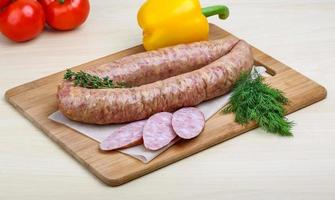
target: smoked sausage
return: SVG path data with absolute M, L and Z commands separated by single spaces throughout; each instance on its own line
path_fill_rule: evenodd
M 242 72 L 249 72 L 253 65 L 253 58 L 250 46 L 245 41 L 238 41 L 228 53 L 215 61 L 199 69 L 161 80 L 152 83 L 130 88 L 100 89 L 90 89 L 79 87 L 74 87 L 71 82 L 65 81 L 59 86 L 58 93 L 58 103 L 59 109 L 64 115 L 73 120 L 87 123 L 98 124 L 108 124 L 128 122 L 144 119 L 158 112 L 171 112 L 183 107 L 189 107 L 197 105 L 204 101 L 220 96 L 228 92 L 232 87 Z
M 204 41 L 187 44 L 182 44 L 151 51 L 130 55 L 103 65 L 90 67 L 83 71 L 87 73 L 103 78 L 108 77 L 115 82 L 124 82 L 132 86 L 137 86 L 150 83 L 161 80 L 198 69 L 216 60 L 229 52 L 238 41 L 238 39 L 233 38 L 228 40 L 223 40 L 221 39 L 209 41 Z

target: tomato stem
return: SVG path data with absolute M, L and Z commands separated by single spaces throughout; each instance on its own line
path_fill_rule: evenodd
M 57 1 L 61 4 L 64 4 L 65 2 L 65 0 L 59 0 Z

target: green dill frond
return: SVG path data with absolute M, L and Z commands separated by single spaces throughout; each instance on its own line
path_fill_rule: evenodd
M 223 113 L 228 113 L 232 112 L 235 113 L 235 121 L 240 124 L 244 125 L 252 121 L 256 121 L 261 128 L 270 133 L 274 133 L 283 136 L 292 136 L 291 130 L 294 123 L 289 121 L 285 117 L 286 112 L 284 106 L 288 103 L 288 99 L 284 96 L 283 92 L 277 89 L 271 88 L 268 84 L 264 83 L 264 79 L 259 74 L 256 79 L 252 79 L 250 74 L 243 73 L 240 76 L 233 89 L 228 105 L 223 109 Z

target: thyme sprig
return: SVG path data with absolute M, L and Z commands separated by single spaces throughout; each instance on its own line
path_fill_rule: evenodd
M 285 117 L 286 112 L 284 106 L 288 104 L 288 100 L 283 94 L 283 92 L 277 89 L 271 88 L 268 84 L 264 83 L 264 78 L 258 74 L 254 80 L 250 74 L 241 74 L 240 78 L 236 83 L 233 90 L 232 95 L 229 100 L 228 106 L 224 108 L 223 112 L 226 113 L 235 112 L 235 121 L 240 124 L 244 125 L 251 121 L 256 121 L 260 127 L 268 132 L 281 135 L 282 136 L 292 136 L 291 130 L 294 123 L 289 121 Z
M 79 86 L 87 88 L 95 89 L 110 88 L 125 88 L 130 87 L 126 83 L 120 82 L 122 83 L 116 83 L 108 77 L 101 78 L 97 76 L 86 73 L 82 71 L 76 72 L 71 71 L 73 70 L 67 69 L 64 75 L 64 79 L 66 80 L 73 81 L 75 86 Z

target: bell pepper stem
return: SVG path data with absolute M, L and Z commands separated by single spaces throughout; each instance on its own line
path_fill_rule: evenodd
M 224 19 L 228 18 L 229 14 L 229 10 L 228 7 L 227 7 L 223 5 L 214 5 L 216 6 L 211 6 L 202 8 L 202 14 L 207 17 L 214 16 L 214 15 L 218 15 L 220 19 Z

